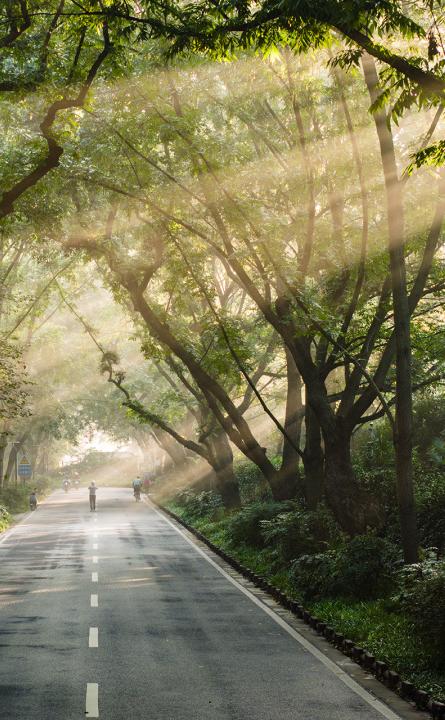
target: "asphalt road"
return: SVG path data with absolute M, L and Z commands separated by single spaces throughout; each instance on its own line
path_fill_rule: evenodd
M 57 493 L 0 541 L 0 717 L 9 720 L 78 720 L 84 716 L 114 720 L 379 720 L 398 717 L 375 704 L 367 693 L 347 684 L 330 665 L 302 644 L 290 628 L 216 566 L 158 511 L 144 503 L 135 504 L 130 490 L 98 488 L 97 513 L 90 513 L 86 489 Z

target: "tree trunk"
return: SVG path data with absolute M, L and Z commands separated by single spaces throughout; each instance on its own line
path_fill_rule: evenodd
M 5 455 L 8 442 L 8 433 L 2 432 L 0 435 L 0 488 L 3 488 L 5 483 Z
M 300 447 L 302 420 L 302 384 L 301 377 L 290 351 L 286 347 L 287 385 L 287 392 L 284 425 L 287 435 L 283 437 L 282 464 L 273 483 L 272 491 L 275 499 L 284 500 L 295 498 L 300 478 L 300 456 L 296 448 Z
M 16 480 L 17 474 L 17 461 L 19 448 L 19 444 L 14 443 L 9 454 L 5 477 L 8 484 L 10 483 L 12 479 Z M 16 473 L 13 476 L 13 471 Z
M 324 455 L 321 443 L 321 429 L 315 414 L 308 404 L 305 409 L 305 447 L 303 455 L 304 473 L 304 490 L 306 505 L 310 510 L 315 510 L 323 496 L 324 480 Z
M 150 428 L 151 429 L 159 444 L 167 455 L 168 455 L 172 462 L 176 467 L 180 467 L 185 462 L 186 458 L 183 447 L 166 432 L 162 430 Z
M 386 191 L 388 222 L 388 240 L 393 301 L 394 327 L 396 346 L 396 425 L 394 433 L 394 443 L 396 459 L 396 479 L 402 542 L 405 562 L 414 563 L 418 561 L 418 548 L 416 515 L 413 482 L 412 447 L 413 424 L 410 321 L 410 313 L 406 277 L 404 226 L 404 220 L 401 185 L 399 180 L 392 135 L 385 110 L 374 113 L 374 119 L 380 147 Z M 378 79 L 374 60 L 365 53 L 362 57 L 363 69 L 371 100 L 376 101 Z
M 4 461 L 5 457 L 6 445 L 0 445 L 0 487 L 3 488 L 5 483 L 4 482 L 5 478 L 4 477 Z
M 381 519 L 378 505 L 358 484 L 351 461 L 351 432 L 347 429 L 342 427 L 339 419 L 336 432 L 324 437 L 325 453 L 325 494 L 327 502 L 341 528 L 347 533 L 352 536 L 366 532 L 368 527 L 378 527 L 381 523 Z
M 241 501 L 238 482 L 235 475 L 233 465 L 233 453 L 227 435 L 224 431 L 217 431 L 208 438 L 209 455 L 210 455 L 209 461 L 213 468 L 215 475 L 215 489 L 221 496 L 224 507 L 228 509 L 239 508 L 241 505 Z

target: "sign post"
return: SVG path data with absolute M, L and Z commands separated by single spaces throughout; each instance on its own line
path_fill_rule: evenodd
M 21 462 L 18 465 L 18 476 L 24 479 L 23 480 L 27 479 L 25 478 L 30 478 L 32 475 L 32 467 L 31 465 L 26 458 L 22 458 Z

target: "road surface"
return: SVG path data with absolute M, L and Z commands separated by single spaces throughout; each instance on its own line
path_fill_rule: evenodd
M 98 488 L 97 513 L 90 513 L 86 489 L 55 494 L 0 541 L 0 717 L 9 720 L 78 720 L 86 716 L 112 720 L 377 720 L 398 718 L 336 674 L 331 665 L 309 650 L 282 620 L 222 571 L 161 513 L 145 503 L 135 503 L 129 489 Z

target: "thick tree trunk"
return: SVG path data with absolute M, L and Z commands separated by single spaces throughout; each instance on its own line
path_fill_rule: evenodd
M 394 327 L 396 346 L 396 423 L 394 441 L 396 460 L 396 479 L 402 542 L 405 562 L 414 563 L 418 561 L 418 547 L 416 514 L 413 483 L 412 446 L 413 424 L 410 319 L 410 312 L 406 278 L 406 269 L 404 245 L 404 218 L 401 188 L 398 173 L 392 136 L 388 123 L 387 113 L 381 110 L 373 114 L 380 147 L 386 191 L 388 220 L 388 240 L 393 301 Z M 365 53 L 362 58 L 363 69 L 371 100 L 376 100 L 378 79 L 374 60 Z
M 241 501 L 238 482 L 235 475 L 233 465 L 233 453 L 227 435 L 224 431 L 217 431 L 208 438 L 210 461 L 215 474 L 215 489 L 221 497 L 225 508 L 230 509 L 241 507 Z
M 342 428 L 339 420 L 336 432 L 324 437 L 325 453 L 325 494 L 327 502 L 341 528 L 350 535 L 364 533 L 368 527 L 378 527 L 381 523 L 381 519 L 378 504 L 358 484 L 351 461 L 351 433 L 348 429 Z
M 296 498 L 297 488 L 297 480 L 299 472 L 298 462 L 294 463 L 290 463 L 286 466 L 282 467 L 273 474 L 268 479 L 274 500 L 279 501 L 284 501 Z
M 323 496 L 324 482 L 324 455 L 321 442 L 321 429 L 315 414 L 308 404 L 305 410 L 305 447 L 303 455 L 304 473 L 304 490 L 306 505 L 310 510 L 315 510 Z

